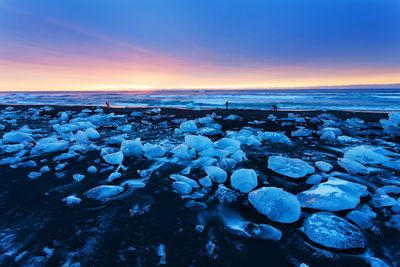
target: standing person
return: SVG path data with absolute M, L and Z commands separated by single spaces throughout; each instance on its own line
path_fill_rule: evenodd
M 226 106 L 226 110 L 228 110 L 229 102 L 227 100 L 225 104 Z
M 107 100 L 106 105 L 106 107 L 109 108 L 110 106 L 110 104 Z
M 277 111 L 278 109 L 277 105 L 273 104 L 275 105 L 272 105 L 272 109 L 273 111 Z

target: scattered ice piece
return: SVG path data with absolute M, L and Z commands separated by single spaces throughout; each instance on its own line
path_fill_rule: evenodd
M 99 200 L 103 200 L 107 198 L 115 196 L 119 194 L 124 191 L 124 188 L 120 186 L 112 185 L 101 185 L 88 190 L 85 194 L 85 196 L 89 198 Z
M 264 239 L 268 239 L 278 241 L 282 238 L 282 232 L 278 229 L 269 225 L 265 224 L 260 224 L 258 225 L 257 225 L 250 231 L 253 237 L 255 238 Z
M 146 186 L 146 183 L 147 179 L 143 178 L 145 179 L 133 179 L 127 180 L 121 183 L 121 186 L 126 186 L 136 188 L 142 188 Z
M 120 151 L 118 152 L 112 153 L 103 155 L 103 159 L 108 163 L 112 165 L 118 165 L 122 164 L 124 158 L 124 154 Z
M 359 227 L 364 230 L 365 229 L 367 229 L 373 226 L 373 225 L 370 219 L 362 212 L 358 210 L 354 210 L 354 211 L 349 212 L 346 217 L 354 223 Z
M 75 140 L 77 144 L 86 144 L 90 143 L 90 141 L 85 132 L 80 130 L 75 134 L 73 139 Z
M 100 133 L 99 135 L 98 131 L 93 128 L 87 128 L 85 131 L 86 136 L 90 139 L 96 139 L 100 138 Z
M 216 142 L 216 146 L 219 150 L 220 149 L 224 150 L 230 147 L 233 148 L 235 148 L 235 151 L 240 150 L 241 146 L 241 145 L 240 141 L 230 138 L 222 138 Z
M 306 184 L 308 184 L 312 185 L 320 183 L 320 182 L 323 178 L 322 176 L 318 174 L 314 174 L 314 175 L 309 176 L 306 181 Z
M 205 171 L 207 174 L 214 182 L 219 183 L 224 183 L 227 179 L 227 175 L 226 171 L 225 171 L 219 167 L 214 166 L 210 166 L 205 168 Z
M 87 168 L 87 172 L 91 174 L 95 174 L 97 172 L 97 168 L 95 166 L 91 166 Z
M 214 259 L 218 256 L 214 254 L 214 252 L 216 248 L 215 242 L 214 244 L 210 239 L 206 245 L 206 251 L 208 255 L 209 256 Z
M 232 114 L 228 116 L 223 119 L 223 120 L 234 121 L 234 120 L 238 121 L 242 121 L 243 119 L 242 117 L 234 114 Z
M 58 140 L 57 138 L 53 137 L 46 137 L 48 138 L 43 138 L 37 141 L 35 146 L 33 147 L 31 151 L 31 155 L 39 155 L 47 153 L 52 153 L 66 150 L 69 148 L 69 144 L 67 141 L 63 140 Z
M 202 225 L 196 225 L 195 228 L 196 231 L 200 233 L 202 233 L 203 232 L 205 227 Z
M 64 203 L 65 201 L 67 206 L 71 206 L 78 205 L 82 200 L 74 195 L 71 195 L 63 199 Z
M 385 162 L 390 161 L 390 158 L 383 154 L 380 153 L 384 152 L 386 151 L 384 150 L 378 150 L 380 149 L 372 146 L 362 145 L 360 146 L 354 147 L 347 150 L 344 154 L 344 158 L 356 161 L 362 164 L 381 164 Z
M 22 132 L 16 131 L 11 131 L 13 132 L 8 132 L 3 135 L 3 138 L 4 142 L 9 143 L 16 143 L 29 142 L 33 142 L 34 140 L 30 134 Z
M 319 212 L 312 215 L 305 220 L 304 225 L 304 231 L 307 237 L 314 242 L 319 244 L 328 248 L 339 249 L 350 249 L 365 248 L 365 241 L 362 233 L 360 229 L 343 219 L 331 213 L 327 212 Z
M 325 182 L 314 186 L 310 189 L 305 191 L 298 194 L 297 197 L 301 204 L 302 208 L 308 208 L 329 211 L 333 212 L 338 211 L 350 209 L 354 209 L 360 202 L 360 197 L 364 197 L 368 195 L 368 191 L 366 187 L 362 185 L 352 182 L 347 181 L 332 177 Z
M 338 164 L 343 168 L 350 174 L 352 175 L 359 174 L 368 174 L 369 172 L 367 168 L 365 166 L 358 162 L 347 158 L 341 158 L 339 159 L 338 160 Z
M 264 132 L 262 135 L 262 139 L 274 143 L 279 143 L 290 144 L 291 142 L 291 141 L 285 134 L 274 132 Z
M 192 186 L 190 184 L 183 182 L 181 182 L 177 181 L 179 182 L 174 182 L 172 185 L 173 190 L 175 190 L 178 194 L 183 195 L 187 195 L 191 193 L 192 191 Z
M 197 135 L 188 135 L 186 136 L 185 137 L 185 142 L 188 147 L 193 148 L 198 152 L 214 147 L 214 143 L 208 138 L 204 136 Z
M 108 182 L 112 182 L 112 181 L 117 179 L 121 177 L 122 175 L 122 174 L 116 171 L 114 172 L 113 172 L 108 176 L 107 180 Z
M 219 183 L 218 188 L 215 193 L 215 195 L 218 199 L 220 203 L 227 204 L 229 204 L 237 201 L 238 197 L 238 193 L 237 192 L 226 187 L 222 184 L 220 184 Z
M 333 166 L 329 163 L 322 161 L 318 161 L 314 163 L 316 164 L 315 165 L 319 168 L 318 169 L 324 172 L 328 172 L 332 170 L 333 168 Z
M 163 265 L 167 264 L 166 259 L 165 245 L 161 244 L 160 244 L 157 249 L 157 254 L 160 259 L 159 258 L 159 263 L 157 264 L 162 265 Z
M 212 181 L 209 176 L 206 176 L 206 177 L 199 179 L 199 183 L 204 187 L 211 187 L 212 185 Z
M 231 186 L 235 189 L 243 193 L 247 193 L 254 189 L 258 184 L 257 175 L 257 174 L 254 170 L 250 169 L 241 169 L 234 171 L 230 179 L 231 181 Z
M 188 200 L 190 201 L 185 202 L 185 207 L 187 208 L 199 210 L 206 209 L 207 207 L 207 205 L 205 203 L 193 200 Z
M 136 138 L 135 140 L 124 140 L 121 144 L 121 150 L 125 156 L 141 156 L 143 153 L 143 149 L 140 138 Z
M 78 182 L 82 181 L 85 177 L 85 175 L 79 174 L 74 174 L 73 177 L 74 180 Z
M 312 130 L 310 129 L 304 128 L 300 128 L 295 131 L 292 131 L 291 135 L 294 137 L 306 137 L 311 136 L 312 132 Z
M 198 129 L 198 128 L 196 124 L 193 120 L 189 120 L 189 121 L 182 122 L 179 127 L 180 130 L 184 133 L 196 133 Z
M 273 221 L 283 223 L 291 223 L 297 221 L 300 217 L 301 209 L 300 204 L 295 195 L 285 191 L 283 189 L 274 187 L 263 187 L 249 193 L 248 198 L 251 204 L 255 207 L 257 211 L 264 215 Z
M 190 150 L 188 146 L 184 144 L 181 144 L 177 146 L 171 151 L 173 153 L 173 157 L 177 158 L 181 160 L 189 160 L 196 155 L 194 150 Z
M 305 176 L 314 172 L 315 171 L 314 167 L 310 166 L 309 164 L 305 162 L 300 159 L 292 158 L 288 158 L 280 156 L 270 156 L 268 160 L 268 168 L 272 169 L 275 172 L 288 177 L 295 178 L 301 178 Z
M 166 152 L 165 148 L 159 145 L 147 143 L 146 142 L 143 146 L 144 156 L 150 159 L 163 157 Z
M 45 165 L 47 166 L 43 166 L 39 171 L 39 172 L 44 173 L 50 172 L 51 171 L 49 167 L 50 166 Z
M 31 179 L 36 179 L 41 176 L 42 173 L 40 172 L 30 172 L 29 174 L 28 172 L 28 177 Z

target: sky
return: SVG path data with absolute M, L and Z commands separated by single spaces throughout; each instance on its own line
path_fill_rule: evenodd
M 211 88 L 215 89 L 234 88 L 279 88 L 369 84 L 400 84 L 400 0 L 394 0 L 167 0 L 0 0 L 0 90 L 91 90 L 180 89 Z

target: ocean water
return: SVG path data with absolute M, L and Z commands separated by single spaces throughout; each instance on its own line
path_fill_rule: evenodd
M 302 109 L 335 110 L 400 110 L 400 89 L 314 89 L 310 90 L 197 90 L 178 90 L 122 92 L 53 92 L 0 92 L 0 104 L 29 104 L 66 105 L 104 105 L 107 100 L 112 106 L 127 107 L 175 107 L 198 108 L 224 108 L 227 100 L 231 108 L 250 109 L 270 109 L 274 103 L 281 109 Z

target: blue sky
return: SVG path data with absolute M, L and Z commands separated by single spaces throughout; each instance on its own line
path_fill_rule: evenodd
M 194 80 L 189 86 L 215 85 L 233 84 L 259 84 L 284 85 L 285 78 L 295 85 L 297 76 L 306 75 L 311 86 L 320 83 L 335 84 L 354 83 L 366 75 L 376 76 L 375 80 L 366 80 L 366 83 L 396 82 L 395 76 L 400 73 L 400 0 L 339 0 L 331 1 L 311 0 L 219 1 L 203 0 L 199 1 L 169 0 L 118 1 L 90 0 L 40 0 L 36 1 L 4 0 L 0 2 L 0 58 L 3 66 L 8 66 L 6 81 L 2 88 L 7 87 L 18 74 L 27 74 L 33 79 L 25 82 L 38 83 L 35 65 L 41 68 L 62 67 L 58 76 L 62 82 L 69 82 L 73 85 L 84 84 L 115 84 L 120 76 L 122 84 L 138 84 L 153 87 L 184 87 L 185 83 L 180 81 Z M 110 63 L 110 81 L 99 79 L 98 83 L 94 78 L 98 61 Z M 164 81 L 159 84 L 149 81 L 150 73 Z M 82 68 L 82 73 L 88 73 L 87 77 L 78 77 L 73 70 Z M 132 81 L 126 78 L 130 74 L 117 72 L 119 68 L 131 71 Z M 306 80 L 299 79 L 298 85 L 307 85 Z M 57 72 L 51 77 L 56 84 Z M 316 78 L 312 81 L 312 73 L 317 73 Z M 75 61 L 83 62 L 84 67 Z

